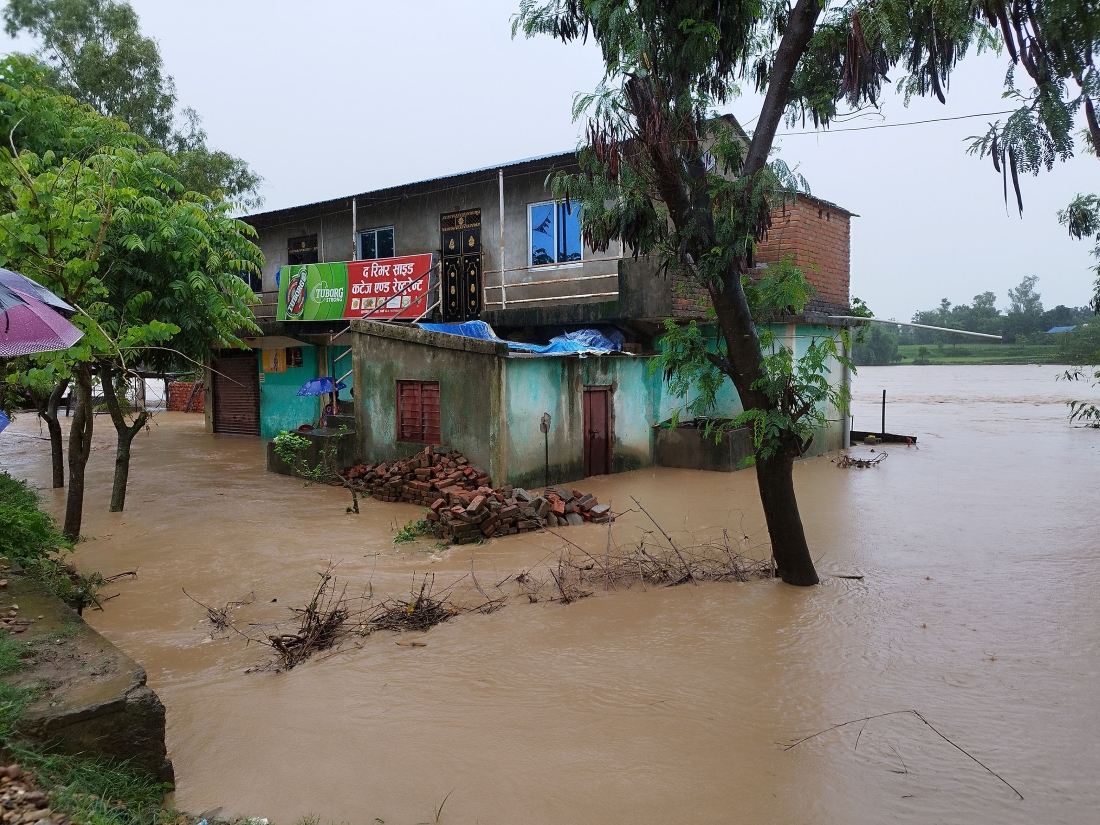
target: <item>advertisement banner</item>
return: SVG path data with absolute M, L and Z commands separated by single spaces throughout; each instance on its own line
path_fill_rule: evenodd
M 349 320 L 357 318 L 415 320 L 428 308 L 429 272 L 432 266 L 432 254 L 424 254 L 397 258 L 332 263 L 285 266 L 280 269 L 277 320 Z

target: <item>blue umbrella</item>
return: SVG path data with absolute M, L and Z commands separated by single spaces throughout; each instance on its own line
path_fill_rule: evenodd
M 332 392 L 346 388 L 346 384 L 342 381 L 337 383 L 334 388 L 332 377 L 325 377 L 309 380 L 297 391 L 297 396 L 315 396 L 332 393 Z

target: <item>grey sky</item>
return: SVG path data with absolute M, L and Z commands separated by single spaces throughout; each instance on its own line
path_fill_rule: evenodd
M 265 209 L 283 207 L 559 151 L 575 146 L 582 125 L 570 121 L 573 93 L 593 89 L 602 70 L 596 47 L 510 39 L 509 19 L 519 0 L 379 2 L 213 0 L 132 0 L 145 33 L 159 40 L 167 71 L 175 78 L 180 103 L 199 110 L 213 145 L 244 157 L 265 179 Z M 785 137 L 780 143 L 782 157 L 806 176 L 814 194 L 859 213 L 852 230 L 852 294 L 865 299 L 878 316 L 907 319 L 915 310 L 934 307 L 943 296 L 958 304 L 989 288 L 1005 306 L 1007 289 L 1029 274 L 1038 274 L 1044 305 L 1083 305 L 1091 294 L 1089 245 L 1069 238 L 1054 216 L 1078 191 L 1100 191 L 1100 161 L 1082 156 L 1036 178 L 1024 178 L 1025 218 L 1005 213 L 1000 180 L 989 163 L 965 155 L 965 137 L 981 132 L 988 118 L 896 128 Z M 997 111 L 1007 108 L 1000 97 L 1006 61 L 994 56 L 970 57 L 957 71 L 946 106 L 920 99 L 907 108 L 891 93 L 884 104 L 885 119 L 864 118 L 837 128 Z M 730 109 L 749 126 L 757 111 L 755 98 L 746 95 Z M 0 50 L 32 49 L 27 41 L 14 43 L 0 35 Z

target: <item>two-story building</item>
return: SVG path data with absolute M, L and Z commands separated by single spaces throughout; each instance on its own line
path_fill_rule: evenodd
M 667 318 L 704 321 L 705 307 L 698 290 L 678 288 L 646 258 L 635 260 L 616 245 L 599 252 L 583 244 L 577 212 L 549 195 L 548 175 L 578 169 L 574 152 L 567 152 L 250 216 L 266 261 L 257 291 L 262 301 L 256 313 L 264 334 L 248 341 L 252 350 L 224 352 L 213 363 L 206 408 L 212 431 L 273 437 L 281 430 L 317 423 L 325 400 L 295 395 L 306 379 L 328 376 L 344 381 L 355 400 L 359 450 L 364 459 L 392 458 L 433 442 L 457 448 L 489 468 L 500 483 L 543 476 L 548 461 L 557 480 L 653 464 L 656 455 L 654 430 L 683 401 L 669 397 L 660 378 L 647 370 Z M 804 316 L 790 318 L 780 333 L 795 349 L 815 336 L 833 335 L 842 323 L 828 316 L 848 314 L 850 212 L 825 201 L 802 195 L 775 215 L 773 229 L 757 255 L 764 264 L 792 254 L 818 292 Z M 590 328 L 603 334 L 617 350 L 597 355 L 524 352 L 493 341 L 472 341 L 419 328 L 418 322 L 457 324 L 471 320 L 486 321 L 500 339 L 541 345 L 562 334 Z M 818 440 L 817 451 L 841 446 L 842 416 L 833 415 L 837 423 Z M 730 386 L 721 413 L 734 416 L 741 409 Z M 542 434 L 537 425 L 545 411 L 551 415 L 551 432 Z

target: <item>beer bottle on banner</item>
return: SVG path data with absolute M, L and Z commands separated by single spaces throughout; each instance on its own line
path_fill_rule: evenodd
M 288 318 L 296 319 L 301 317 L 305 308 L 307 293 L 307 268 L 304 264 L 293 274 L 288 282 L 286 294 L 286 310 Z

